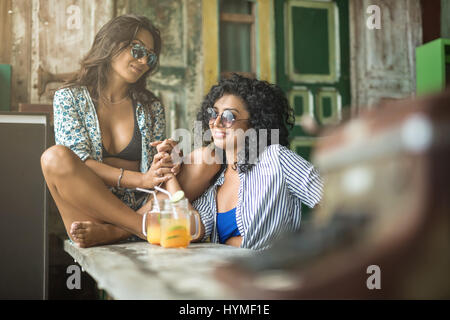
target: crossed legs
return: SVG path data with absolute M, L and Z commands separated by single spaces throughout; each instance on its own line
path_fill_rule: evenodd
M 45 151 L 41 157 L 41 165 L 46 182 L 61 215 L 66 230 L 70 238 L 82 247 L 115 242 L 128 237 L 133 234 L 145 239 L 141 232 L 142 214 L 148 209 L 149 202 L 137 211 L 132 210 L 116 197 L 112 193 L 98 176 L 88 167 L 69 149 L 61 145 L 55 145 Z

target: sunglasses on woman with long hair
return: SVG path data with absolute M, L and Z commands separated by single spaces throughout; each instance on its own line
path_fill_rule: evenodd
M 131 53 L 132 57 L 136 59 L 140 59 L 144 57 L 147 57 L 147 65 L 148 65 L 150 69 L 152 69 L 156 66 L 157 60 L 157 55 L 153 52 L 148 50 L 142 45 L 138 43 L 132 43 L 131 46 Z

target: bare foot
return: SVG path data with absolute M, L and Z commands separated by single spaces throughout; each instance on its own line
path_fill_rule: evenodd
M 116 242 L 127 238 L 133 234 L 111 224 L 105 224 L 97 223 L 89 221 L 78 221 L 72 223 L 70 233 L 71 239 L 82 248 L 92 247 L 98 245 L 115 243 Z

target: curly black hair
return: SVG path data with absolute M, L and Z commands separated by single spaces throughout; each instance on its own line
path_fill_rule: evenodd
M 247 78 L 238 74 L 233 73 L 231 77 L 221 79 L 218 84 L 213 86 L 205 97 L 197 116 L 197 120 L 202 121 L 203 133 L 209 129 L 209 119 L 208 108 L 212 108 L 217 100 L 226 94 L 231 94 L 241 98 L 245 102 L 245 106 L 249 114 L 248 126 L 258 132 L 262 129 L 267 129 L 267 146 L 272 144 L 270 130 L 275 129 L 279 129 L 279 140 L 274 142 L 285 146 L 289 146 L 289 130 L 293 127 L 295 120 L 294 111 L 290 105 L 282 89 L 278 86 L 265 81 Z M 246 137 L 245 148 L 240 156 L 238 154 L 238 161 L 234 167 L 238 167 L 240 172 L 247 172 L 255 165 L 249 159 L 249 149 L 250 145 L 248 137 Z M 256 144 L 252 143 L 257 149 L 257 156 L 264 150 L 260 150 L 260 136 L 258 133 Z

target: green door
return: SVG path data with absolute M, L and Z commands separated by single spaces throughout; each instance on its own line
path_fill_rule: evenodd
M 276 37 L 277 83 L 286 93 L 295 111 L 296 123 L 291 133 L 291 149 L 309 161 L 311 150 L 317 138 L 303 131 L 300 125 L 302 116 L 308 115 L 314 118 L 319 126 L 332 125 L 341 122 L 343 109 L 350 107 L 349 51 L 348 0 L 325 1 L 275 0 L 275 27 Z
M 343 111 L 350 106 L 349 48 L 348 0 L 325 1 L 275 0 L 275 24 L 276 40 L 277 84 L 285 91 L 295 112 L 296 123 L 291 133 L 291 149 L 306 159 L 310 161 L 311 151 L 318 138 L 304 131 L 300 124 L 303 116 L 311 116 L 320 127 L 339 123 L 342 118 Z M 303 217 L 306 222 L 310 220 L 310 209 L 302 204 Z

